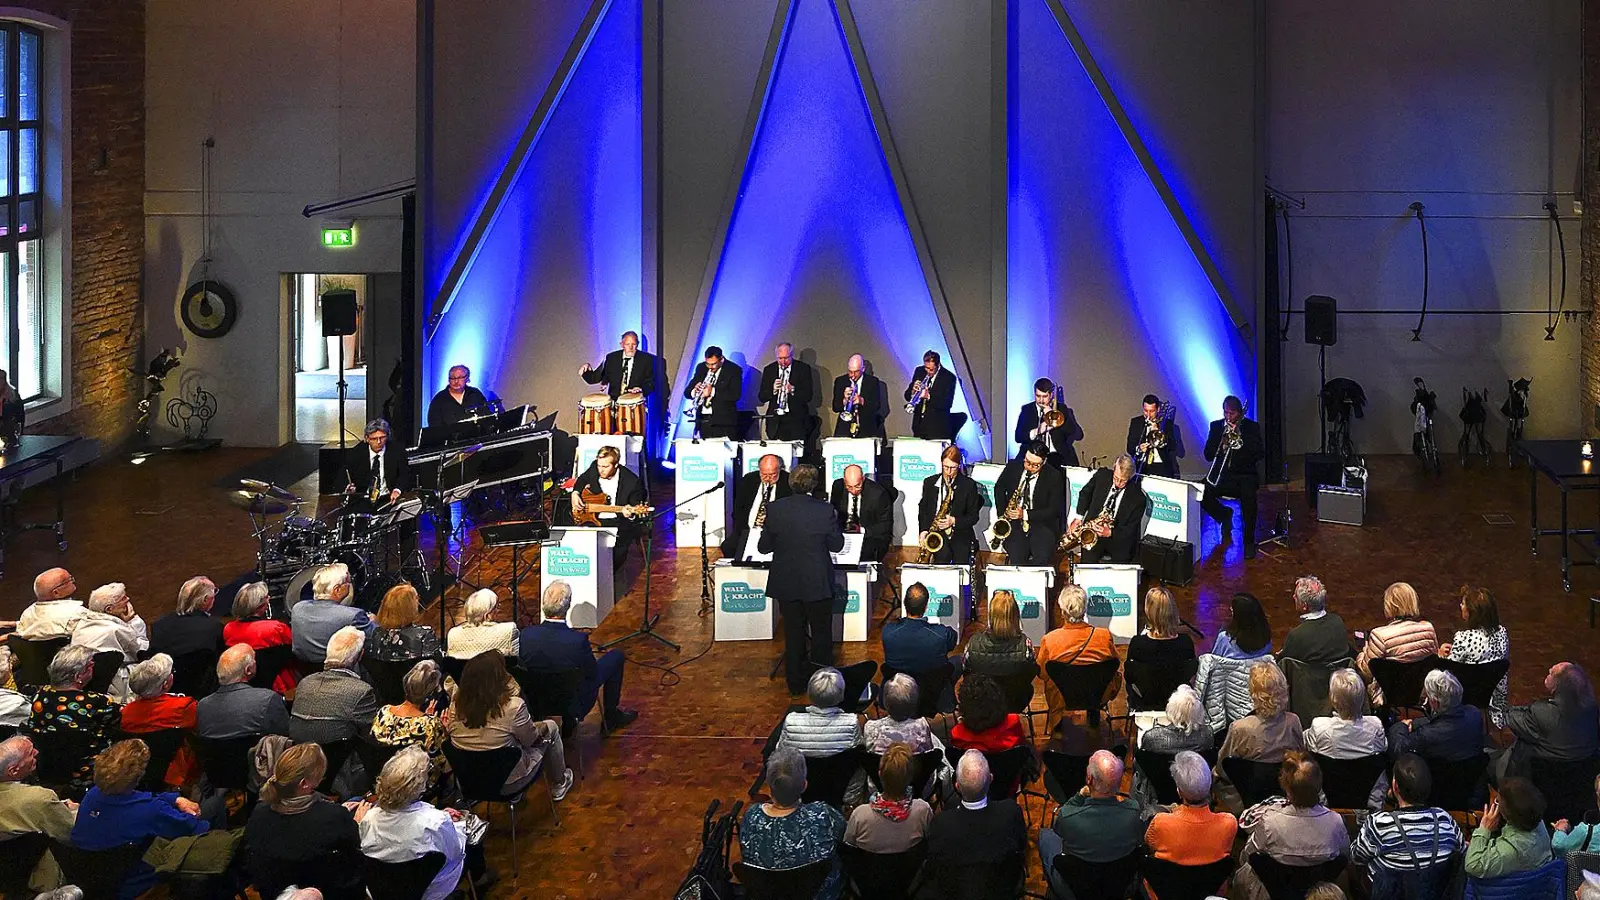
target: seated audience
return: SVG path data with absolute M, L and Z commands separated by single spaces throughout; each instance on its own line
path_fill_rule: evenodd
M 1542 819 L 1545 809 L 1545 798 L 1531 782 L 1522 778 L 1508 778 L 1500 785 L 1498 797 L 1487 805 L 1468 843 L 1464 866 L 1467 876 L 1489 878 L 1535 869 L 1552 860 L 1550 836 Z
M 913 583 L 906 591 L 903 603 L 904 616 L 883 626 L 881 636 L 884 652 L 884 666 L 903 672 L 915 674 L 931 671 L 950 664 L 948 655 L 958 644 L 959 636 L 955 630 L 947 625 L 932 623 L 925 618 L 930 598 L 926 587 L 919 583 Z
M 1278 656 L 1317 666 L 1330 666 L 1354 657 L 1345 623 L 1340 616 L 1326 609 L 1327 594 L 1322 582 L 1315 576 L 1302 576 L 1296 580 L 1293 592 L 1295 607 L 1300 618 L 1287 635 Z
M 1359 674 L 1352 668 L 1342 668 L 1330 675 L 1328 696 L 1333 715 L 1315 717 L 1303 734 L 1304 747 L 1309 752 L 1335 759 L 1353 759 L 1383 753 L 1387 748 L 1387 741 L 1382 724 L 1376 716 L 1365 715 L 1367 698 L 1365 686 Z
M 364 610 L 350 606 L 354 594 L 348 567 L 342 563 L 332 563 L 318 570 L 312 580 L 313 599 L 295 603 L 290 610 L 290 623 L 294 653 L 298 659 L 316 666 L 323 665 L 329 641 L 334 634 L 344 627 L 354 627 L 370 634 L 375 626 Z
M 851 815 L 844 836 L 845 843 L 873 853 L 893 854 L 908 851 L 923 841 L 933 816 L 931 806 L 925 801 L 912 795 L 913 753 L 909 745 L 895 742 L 889 746 L 882 755 L 878 770 L 878 780 L 881 790 L 873 792 L 868 803 L 857 806 Z
M 863 741 L 866 751 L 882 755 L 892 743 L 906 743 L 915 755 L 944 746 L 931 732 L 928 721 L 918 715 L 920 699 L 918 684 L 909 674 L 897 673 L 883 685 L 881 699 L 886 714 L 882 717 L 867 720 L 864 726 Z
M 1168 699 L 1163 716 L 1151 727 L 1141 732 L 1138 737 L 1138 748 L 1156 753 L 1173 754 L 1187 750 L 1204 752 L 1214 747 L 1214 733 L 1205 720 L 1205 710 L 1196 691 L 1188 685 L 1179 685 Z
M 505 790 L 510 793 L 525 788 L 538 772 L 541 761 L 554 799 L 558 801 L 565 797 L 574 782 L 574 772 L 565 766 L 560 721 L 553 719 L 533 721 L 523 698 L 515 693 L 515 684 L 507 673 L 503 653 L 486 650 L 468 661 L 445 720 L 449 741 L 460 750 L 487 751 L 510 747 L 518 747 L 523 755 L 504 783 Z
M 293 635 L 288 623 L 272 619 L 269 589 L 265 582 L 252 582 L 238 589 L 232 607 L 233 620 L 223 627 L 223 643 L 228 647 L 244 643 L 257 652 L 278 646 L 292 645 Z M 285 696 L 292 691 L 302 674 L 296 665 L 286 665 L 277 674 L 272 688 Z
M 1477 756 L 1484 751 L 1484 732 L 1481 712 L 1477 708 L 1462 704 L 1463 688 L 1453 674 L 1440 670 L 1433 670 L 1425 677 L 1423 687 L 1423 705 L 1426 717 L 1396 721 L 1388 730 L 1388 741 L 1391 755 L 1396 758 L 1405 753 L 1414 753 L 1426 759 L 1445 761 L 1463 761 Z
M 1249 593 L 1235 593 L 1230 602 L 1230 615 L 1227 628 L 1218 632 L 1211 654 L 1229 659 L 1241 660 L 1254 659 L 1271 654 L 1271 631 L 1269 622 L 1259 600 Z
M 1280 763 L 1290 751 L 1300 751 L 1303 747 L 1303 729 L 1296 714 L 1287 711 L 1287 685 L 1280 669 L 1270 659 L 1256 662 L 1250 669 L 1249 690 L 1252 701 L 1252 714 L 1233 723 L 1218 753 L 1218 770 L 1223 759 L 1235 757 L 1269 763 Z
M 440 652 L 440 644 L 437 632 L 427 625 L 416 622 L 420 612 L 420 600 L 417 590 L 410 583 L 402 582 L 389 589 L 385 594 L 377 611 L 376 626 L 372 633 L 371 657 L 382 661 L 400 662 L 438 656 Z
M 48 788 L 29 783 L 36 771 L 38 753 L 28 737 L 14 736 L 0 743 L 0 834 L 46 834 L 52 839 L 65 843 L 69 841 L 78 806 Z M 47 853 L 35 869 L 29 884 L 38 887 L 56 883 L 59 875 L 54 862 Z
M 317 888 L 329 900 L 360 900 L 365 897 L 363 871 L 360 865 L 361 840 L 357 824 L 347 808 L 324 799 L 316 790 L 326 774 L 327 760 L 320 746 L 313 743 L 299 743 L 284 750 L 276 761 L 270 779 L 261 787 L 260 798 L 245 827 L 243 843 L 246 871 L 262 898 L 278 898 L 288 887 Z
M 371 803 L 359 803 L 353 813 L 358 825 L 363 855 L 387 863 L 409 862 L 434 851 L 445 856 L 444 865 L 422 893 L 421 900 L 447 900 L 461 880 L 466 859 L 474 857 L 475 881 L 485 872 L 481 850 L 469 851 L 465 834 L 456 824 L 456 815 L 423 802 L 421 798 L 429 780 L 430 763 L 427 753 L 419 747 L 411 746 L 400 751 L 386 762 L 377 778 Z
M 0 686 L 0 726 L 17 727 L 26 721 L 31 711 L 31 698 L 16 690 Z M 0 646 L 0 685 L 12 684 L 16 657 L 8 648 Z
M 1150 821 L 1144 835 L 1144 841 L 1152 857 L 1185 866 L 1203 866 L 1220 861 L 1231 853 L 1238 825 L 1236 818 L 1230 813 L 1212 811 L 1209 805 L 1212 780 L 1210 769 L 1203 757 L 1192 751 L 1182 751 L 1175 756 L 1170 768 L 1180 801 L 1169 810 L 1157 813 Z
M 60 638 L 70 638 L 78 621 L 86 611 L 85 606 L 73 597 L 77 587 L 73 577 L 65 568 L 51 568 L 37 576 L 33 583 L 34 602 L 25 609 L 17 621 L 15 635 L 26 640 L 48 640 Z
M 449 630 L 446 636 L 446 654 L 454 658 L 468 660 L 487 650 L 494 650 L 508 656 L 519 655 L 519 632 L 515 622 L 493 622 L 488 620 L 499 604 L 499 599 L 492 589 L 484 588 L 470 594 L 462 608 L 463 621 Z
M 1531 704 L 1510 708 L 1506 724 L 1515 737 L 1514 744 L 1497 754 L 1493 769 L 1497 780 L 1527 774 L 1536 761 L 1562 762 L 1589 759 L 1600 749 L 1600 724 L 1597 720 L 1595 694 L 1585 670 L 1575 663 L 1558 662 L 1548 670 L 1543 684 L 1551 696 Z
M 1460 613 L 1466 627 L 1456 632 L 1451 642 L 1440 646 L 1438 655 L 1454 661 L 1470 664 L 1488 663 L 1508 659 L 1509 645 L 1506 629 L 1500 624 L 1496 602 L 1493 596 L 1487 589 L 1463 586 L 1461 590 Z M 1490 720 L 1496 728 L 1505 728 L 1508 708 L 1508 673 L 1498 683 L 1492 695 L 1489 710 Z
M 1600 811 L 1591 808 L 1579 822 L 1573 823 L 1564 818 L 1556 821 L 1552 827 L 1552 850 L 1557 855 L 1563 855 L 1569 852 L 1600 852 Z M 1597 804 L 1600 809 L 1600 777 L 1596 777 L 1594 786 Z
M 1012 591 L 998 589 L 991 597 L 987 611 L 987 628 L 970 637 L 965 648 L 963 671 L 981 673 L 994 678 L 1003 678 L 1027 673 L 1034 660 L 1034 649 L 1021 628 L 1020 609 Z
M 957 764 L 955 781 L 958 803 L 953 802 L 937 813 L 927 829 L 927 845 L 930 864 L 945 867 L 1013 867 L 1021 878 L 1028 841 L 1028 831 L 1021 808 L 1014 799 L 988 800 L 991 775 L 987 760 L 979 751 L 965 751 Z M 928 874 L 938 876 L 936 867 Z
M 92 785 L 93 758 L 109 746 L 120 723 L 120 708 L 106 694 L 85 690 L 94 673 L 94 652 L 87 647 L 67 646 L 54 655 L 48 670 L 51 684 L 35 694 L 30 715 L 22 730 L 47 752 L 62 753 L 71 748 L 73 759 L 51 761 L 54 769 L 68 773 L 68 783 L 50 787 L 64 787 L 67 796 L 80 797 Z
M 1234 888 L 1247 897 L 1265 897 L 1265 893 L 1247 860 L 1254 854 L 1263 853 L 1285 866 L 1310 866 L 1349 855 L 1349 837 L 1341 816 L 1321 805 L 1323 783 L 1320 768 L 1309 754 L 1292 751 L 1283 756 L 1279 784 L 1285 795 L 1270 798 L 1247 809 L 1240 818 L 1239 825 L 1248 837 L 1240 856 L 1242 864 L 1235 874 Z
M 1133 800 L 1120 798 L 1118 794 L 1123 774 L 1123 764 L 1120 758 L 1106 750 L 1098 750 L 1089 758 L 1085 786 L 1060 806 L 1053 827 L 1039 832 L 1039 849 L 1042 867 L 1055 892 L 1063 897 L 1072 898 L 1074 893 L 1054 872 L 1054 860 L 1059 855 L 1093 863 L 1106 863 L 1122 859 L 1142 844 L 1145 828 L 1139 805 Z
M 150 761 L 150 750 L 142 740 L 130 739 L 117 742 L 97 756 L 94 763 L 94 784 L 83 799 L 71 835 L 72 846 L 89 851 L 110 850 L 127 844 L 142 843 L 157 838 L 174 838 L 203 834 L 209 830 L 209 823 L 201 818 L 199 805 L 174 793 L 153 794 L 137 789 Z M 119 900 L 132 900 L 156 884 L 156 872 L 147 862 L 139 861 L 127 874 L 118 891 Z
M 1127 660 L 1153 666 L 1175 666 L 1194 660 L 1196 655 L 1193 639 L 1180 629 L 1180 617 L 1176 603 L 1170 592 L 1158 584 L 1146 591 L 1143 602 L 1145 628 L 1142 633 L 1133 637 L 1128 645 Z
M 957 723 L 950 729 L 950 745 L 963 750 L 973 749 L 990 753 L 1002 752 L 1022 745 L 1027 739 L 1020 716 L 1006 711 L 1006 697 L 997 682 L 984 674 L 968 673 L 958 685 Z
M 1387 588 L 1383 598 L 1383 611 L 1390 621 L 1374 628 L 1367 634 L 1355 661 L 1360 674 L 1369 681 L 1369 694 L 1374 705 L 1383 705 L 1382 689 L 1371 676 L 1370 663 L 1373 659 L 1387 659 L 1402 663 L 1420 660 L 1435 654 L 1438 648 L 1438 641 L 1433 625 L 1421 617 L 1418 597 L 1411 585 L 1398 581 Z
M 1426 897 L 1443 896 L 1451 858 L 1462 846 L 1462 836 L 1452 817 L 1444 810 L 1428 806 L 1426 801 L 1432 790 L 1432 777 L 1425 761 L 1414 753 L 1397 756 L 1388 788 L 1399 808 L 1376 812 L 1364 818 L 1351 851 L 1352 862 L 1365 868 L 1372 887 L 1370 894 L 1373 898 Z
M 149 648 L 152 653 L 165 653 L 177 660 L 191 653 L 210 653 L 213 657 L 223 650 L 223 622 L 211 614 L 217 592 L 217 586 L 206 576 L 196 576 L 185 581 L 178 594 L 174 612 L 158 618 L 150 625 Z
M 1233 659 L 1208 653 L 1200 656 L 1194 686 L 1205 709 L 1207 723 L 1214 733 L 1223 733 L 1234 722 L 1249 715 L 1252 708 L 1250 689 L 1250 669 L 1261 659 Z
M 133 662 L 149 646 L 147 626 L 135 610 L 123 583 L 112 582 L 95 589 L 90 595 L 85 613 L 78 619 L 73 631 L 71 642 L 74 646 L 84 646 L 95 652 L 121 652 L 126 662 Z
M 1058 602 L 1063 624 L 1045 635 L 1039 648 L 1036 661 L 1041 672 L 1045 674 L 1044 682 L 1048 709 L 1047 729 L 1053 731 L 1066 713 L 1063 699 L 1046 669 L 1048 662 L 1061 662 L 1076 665 L 1085 665 L 1117 658 L 1110 630 L 1086 622 L 1088 595 L 1080 585 L 1068 584 L 1060 591 Z M 1112 696 L 1121 686 L 1115 679 L 1106 692 Z
M 790 711 L 784 718 L 776 744 L 776 749 L 792 749 L 806 756 L 830 756 L 859 745 L 862 733 L 860 715 L 844 711 L 840 706 L 845 698 L 845 679 L 836 668 L 821 668 L 812 673 L 808 681 L 809 705 L 803 710 Z
M 402 685 L 406 701 L 400 704 L 384 706 L 379 709 L 371 725 L 371 734 L 377 743 L 391 747 L 418 746 L 427 753 L 430 763 L 426 796 L 437 797 L 441 780 L 450 768 L 443 753 L 445 728 L 437 713 L 441 702 L 442 673 L 438 663 L 431 659 L 423 659 L 414 664 L 404 677 Z
M 571 629 L 565 622 L 573 599 L 570 585 L 559 579 L 551 582 L 542 593 L 541 606 L 544 621 L 529 625 L 520 633 L 518 655 L 525 669 L 532 672 L 551 673 L 579 669 L 583 674 L 582 686 L 574 697 L 570 715 L 576 721 L 583 720 L 603 697 L 603 724 L 606 731 L 623 728 L 638 717 L 637 711 L 621 708 L 620 703 L 624 664 L 623 651 L 615 648 L 596 658 L 587 632 Z
M 293 746 L 293 742 L 285 735 L 264 735 L 255 742 L 250 752 L 250 768 L 248 779 L 250 793 L 258 795 L 267 782 L 271 780 L 278 760 L 286 750 Z
M 218 689 L 198 702 L 196 712 L 196 732 L 199 737 L 216 740 L 260 735 L 288 735 L 290 727 L 290 719 L 282 696 L 272 690 L 253 687 L 248 683 L 256 671 L 254 650 L 247 644 L 234 644 L 224 651 L 217 663 Z
M 776 870 L 796 868 L 826 859 L 832 861 L 831 872 L 816 895 L 817 900 L 836 900 L 842 893 L 843 879 L 836 846 L 845 833 L 845 821 L 837 810 L 820 801 L 804 803 L 802 797 L 806 782 L 806 758 L 794 749 L 780 748 L 772 753 L 766 763 L 765 782 L 771 798 L 768 802 L 750 805 L 740 821 L 739 836 L 742 859 L 747 865 Z
M 289 736 L 298 743 L 315 742 L 324 745 L 353 738 L 369 730 L 377 711 L 377 698 L 372 688 L 360 675 L 358 668 L 367 636 L 360 628 L 346 626 L 333 634 L 327 644 L 323 671 L 306 677 L 298 686 L 292 708 Z
M 172 729 L 194 732 L 197 726 L 197 702 L 194 698 L 171 693 L 174 678 L 172 658 L 165 653 L 158 653 L 130 668 L 129 687 L 135 698 L 121 708 L 121 730 L 128 734 L 145 734 Z M 180 745 L 178 752 L 171 760 L 163 777 L 167 785 L 180 786 L 199 773 L 198 761 L 185 745 Z

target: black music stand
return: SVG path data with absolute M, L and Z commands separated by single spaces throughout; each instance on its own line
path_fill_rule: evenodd
M 639 629 L 600 645 L 603 650 L 637 637 L 648 637 L 658 641 L 676 651 L 681 651 L 681 646 L 659 635 L 653 628 L 660 615 L 652 617 L 650 613 L 650 592 L 654 522 L 690 502 L 722 489 L 727 485 L 725 481 L 720 480 L 717 484 L 671 505 L 657 509 L 640 520 L 643 527 L 644 549 L 644 591 L 642 621 Z
M 519 574 L 520 556 L 525 547 L 542 545 L 550 539 L 551 525 L 539 519 L 479 526 L 478 530 L 485 547 L 494 548 L 510 547 L 512 552 L 510 593 L 513 607 L 513 623 L 519 623 L 520 582 L 533 572 L 533 568 Z

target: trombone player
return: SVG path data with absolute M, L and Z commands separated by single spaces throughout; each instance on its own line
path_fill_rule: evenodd
M 996 481 L 994 490 L 995 516 L 998 531 L 1005 532 L 997 549 L 992 542 L 985 549 L 1005 551 L 1007 564 L 1018 566 L 1048 566 L 1060 540 L 1063 513 L 1066 503 L 1066 479 L 1061 469 L 1045 465 L 1048 452 L 1042 442 L 1035 441 L 1027 446 L 1021 458 L 1008 463 Z M 1010 527 L 997 525 L 1003 521 Z
M 1175 479 L 1180 477 L 1178 461 L 1186 455 L 1179 426 L 1169 407 L 1153 394 L 1146 394 L 1142 401 L 1142 413 L 1130 420 L 1126 446 L 1126 453 L 1137 462 L 1139 473 Z
M 1141 487 L 1134 480 L 1134 460 L 1125 454 L 1118 457 L 1110 468 L 1099 469 L 1079 494 L 1077 507 L 1067 529 L 1069 539 L 1087 528 L 1095 534 L 1094 544 L 1084 550 L 1080 561 L 1086 563 L 1102 562 L 1123 563 L 1133 562 L 1136 557 L 1147 499 Z
M 1013 437 L 1019 446 L 1018 459 L 1022 457 L 1027 447 L 1036 441 L 1043 443 L 1047 452 L 1046 461 L 1056 467 L 1079 465 L 1073 443 L 1083 438 L 1083 432 L 1071 409 L 1056 402 L 1056 385 L 1048 378 L 1039 378 L 1034 385 L 1034 401 L 1020 408 Z
M 963 471 L 963 452 L 953 444 L 941 453 L 941 472 L 924 479 L 918 508 L 919 544 L 924 550 L 925 561 L 937 564 L 968 564 L 972 559 L 976 545 L 975 530 L 982 506 L 982 498 L 976 482 Z
M 1258 423 L 1245 417 L 1243 403 L 1237 396 L 1229 395 L 1223 400 L 1223 418 L 1211 422 L 1205 448 L 1205 458 L 1211 463 L 1201 504 L 1203 511 L 1220 524 L 1224 544 L 1232 539 L 1232 513 L 1219 500 L 1223 497 L 1238 499 L 1240 508 L 1246 559 L 1254 559 L 1257 554 L 1255 535 L 1258 507 L 1259 478 L 1256 467 L 1265 451 Z

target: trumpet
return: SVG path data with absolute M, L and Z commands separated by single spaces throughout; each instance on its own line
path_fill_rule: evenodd
M 947 540 L 946 533 L 941 530 L 930 527 L 919 543 L 919 564 L 926 564 L 943 549 Z M 954 493 L 954 486 L 953 482 L 946 485 L 945 497 L 933 518 L 935 522 L 948 514 Z
M 1158 409 L 1155 419 L 1146 421 L 1145 448 L 1139 452 L 1139 461 L 1141 470 L 1152 462 L 1155 451 L 1163 449 L 1168 445 L 1170 428 L 1169 424 L 1175 416 L 1176 409 L 1171 402 L 1164 402 Z
M 859 400 L 859 393 L 854 385 L 847 385 L 844 394 L 844 408 L 839 414 L 839 420 L 850 423 L 850 437 L 859 437 L 860 423 L 856 410 L 856 406 Z
M 927 398 L 927 392 L 930 386 L 930 379 L 924 375 L 913 384 L 911 392 L 911 400 L 906 403 L 905 410 L 908 414 L 914 414 L 919 404 L 924 402 Z

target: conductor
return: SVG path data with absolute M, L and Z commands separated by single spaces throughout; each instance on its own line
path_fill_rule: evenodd
M 805 694 L 810 670 L 833 665 L 832 620 L 834 585 L 831 553 L 844 549 L 844 538 L 836 513 L 829 503 L 814 496 L 819 483 L 819 469 L 812 464 L 798 464 L 789 476 L 792 495 L 770 502 L 758 550 L 772 554 L 766 594 L 778 604 L 785 634 L 785 670 L 790 694 Z

